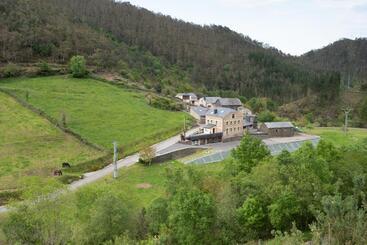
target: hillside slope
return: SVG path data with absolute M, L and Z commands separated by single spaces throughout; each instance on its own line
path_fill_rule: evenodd
M 101 146 L 107 150 L 112 151 L 112 145 L 113 141 L 117 141 L 124 154 L 130 154 L 141 149 L 143 147 L 150 145 L 168 137 L 178 134 L 182 130 L 184 121 L 185 114 L 181 112 L 176 112 L 161 110 L 155 108 L 148 105 L 143 93 L 131 92 L 112 85 L 101 82 L 91 79 L 74 79 L 63 76 L 58 76 L 54 77 L 33 78 L 29 79 L 25 78 L 12 79 L 0 81 L 0 87 L 9 90 L 18 97 L 23 99 L 28 96 L 28 103 L 41 110 L 62 124 L 65 120 L 66 127 L 77 133 L 90 142 Z
M 63 162 L 70 162 L 73 166 L 85 162 L 103 156 L 105 153 L 90 147 L 86 146 L 70 135 L 66 134 L 44 119 L 20 105 L 12 98 L 5 94 L 0 92 L 0 188 L 0 192 L 8 189 L 17 188 L 24 176 L 44 176 L 42 177 L 52 176 L 52 171 L 60 168 Z
M 347 39 L 343 39 L 335 42 L 323 48 L 316 50 L 311 51 L 303 55 L 299 58 L 302 64 L 306 65 L 319 70 L 340 71 L 342 74 L 344 83 L 346 84 L 348 79 L 350 80 L 351 84 L 361 82 L 367 82 L 367 38 L 360 38 L 353 40 Z
M 282 103 L 301 98 L 310 93 L 316 94 L 325 87 L 319 74 L 304 68 L 291 58 L 274 49 L 263 48 L 262 44 L 222 26 L 202 26 L 178 20 L 124 3 L 107 0 L 5 0 L 0 3 L 0 8 L 4 14 L 0 15 L 0 33 L 3 49 L 0 55 L 1 62 L 32 62 L 42 59 L 65 63 L 73 54 L 81 54 L 87 57 L 90 64 L 101 70 L 111 69 L 116 70 L 128 78 L 145 83 L 151 80 L 150 86 L 166 88 L 172 93 L 190 89 L 188 83 L 196 88 L 203 88 L 204 93 L 213 94 L 228 91 L 235 95 L 242 95 L 248 98 L 262 96 L 270 97 Z M 338 81 L 334 81 L 332 86 L 339 87 Z

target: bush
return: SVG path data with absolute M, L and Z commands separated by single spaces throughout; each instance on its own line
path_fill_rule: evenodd
M 75 56 L 73 57 L 72 57 L 69 64 L 69 68 L 71 73 L 73 77 L 77 78 L 81 78 L 85 77 L 88 73 L 87 69 L 86 68 L 86 61 L 84 57 L 82 56 Z
M 4 77 L 16 77 L 21 75 L 22 71 L 21 67 L 18 66 L 18 65 L 11 63 L 10 63 L 3 68 L 3 73 Z
M 151 95 L 149 98 L 149 104 L 154 107 L 159 109 L 173 111 L 178 111 L 183 110 L 183 105 L 171 99 L 166 98 L 162 97 L 156 96 Z
M 50 75 L 52 74 L 52 70 L 48 63 L 44 61 L 42 61 L 38 66 L 39 69 L 38 74 L 41 75 Z
M 156 151 L 154 148 L 155 147 L 146 147 L 140 151 L 140 155 L 139 162 L 150 166 L 154 157 L 155 157 Z
M 260 113 L 259 113 L 258 117 L 258 121 L 261 122 L 273 122 L 275 120 L 275 116 L 272 112 L 268 111 L 264 111 Z

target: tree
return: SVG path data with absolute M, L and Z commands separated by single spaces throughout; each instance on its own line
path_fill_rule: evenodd
M 150 166 L 156 154 L 155 148 L 151 146 L 147 146 L 149 147 L 144 147 L 140 152 L 140 156 L 139 161 L 145 164 Z
M 71 242 L 73 234 L 72 224 L 75 222 L 73 205 L 70 205 L 70 200 L 63 198 L 56 198 L 51 200 L 50 198 L 39 198 L 37 204 L 22 204 L 18 206 L 12 211 L 10 213 L 8 218 L 0 225 L 10 244 L 67 244 Z
M 261 140 L 253 137 L 247 134 L 241 141 L 240 145 L 235 149 L 232 152 L 233 161 L 231 162 L 229 167 L 233 170 L 229 170 L 235 175 L 242 171 L 249 173 L 254 166 L 255 166 L 262 160 L 269 156 L 270 156 L 270 152 L 267 147 L 263 144 Z
M 169 226 L 172 231 L 171 235 L 172 235 L 178 244 L 210 244 L 213 239 L 213 230 L 215 222 L 215 205 L 211 196 L 195 188 L 191 190 L 185 189 L 179 190 L 173 197 L 169 207 Z
M 254 239 L 258 238 L 260 234 L 266 232 L 267 212 L 266 208 L 258 198 L 254 197 L 248 197 L 240 208 L 237 210 L 239 222 L 242 226 L 246 234 L 247 238 Z
M 265 111 L 261 111 L 263 112 L 259 113 L 257 118 L 258 122 L 273 122 L 275 119 L 275 115 L 271 112 L 267 110 Z
M 69 64 L 69 68 L 73 77 L 78 78 L 82 78 L 86 76 L 88 72 L 87 71 L 86 65 L 86 61 L 84 57 L 82 56 L 73 56 L 70 61 Z
M 326 196 L 322 198 L 322 202 L 323 206 L 322 210 L 317 217 L 318 224 L 313 226 L 313 240 L 318 243 L 323 240 L 327 240 L 327 244 L 367 244 L 367 217 L 366 202 L 361 207 L 353 196 L 348 196 L 343 199 L 340 194 L 333 196 Z
M 269 207 L 269 217 L 271 223 L 275 229 L 283 231 L 291 228 L 294 221 L 298 219 L 297 215 L 298 215 L 301 210 L 299 203 L 295 195 L 288 191 L 284 191 Z
M 168 202 L 167 200 L 162 198 L 157 198 L 159 199 L 154 200 L 147 210 L 147 217 L 149 226 L 149 230 L 152 235 L 158 235 L 162 225 L 167 225 L 168 219 Z
M 112 193 L 107 192 L 103 194 L 98 198 L 94 204 L 90 215 L 90 219 L 87 226 L 85 230 L 85 235 L 89 241 L 87 242 L 94 244 L 99 244 L 123 233 L 131 228 L 131 222 L 129 212 L 129 207 L 127 204 L 127 202 L 120 197 Z

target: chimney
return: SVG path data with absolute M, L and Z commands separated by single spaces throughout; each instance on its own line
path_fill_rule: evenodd
M 214 114 L 217 114 L 218 112 L 218 110 L 216 109 L 214 109 Z

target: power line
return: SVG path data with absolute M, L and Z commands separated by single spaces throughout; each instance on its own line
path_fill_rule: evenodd
M 113 175 L 114 176 L 112 177 L 116 179 L 118 177 L 117 164 L 118 151 L 117 148 L 117 142 L 115 141 L 113 142 L 114 150 L 113 164 L 114 166 Z

